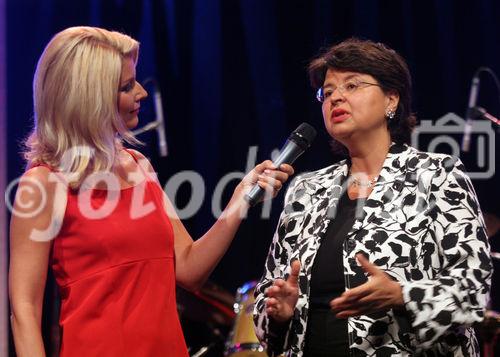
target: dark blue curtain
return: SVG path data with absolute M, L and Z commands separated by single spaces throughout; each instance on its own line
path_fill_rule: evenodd
M 8 120 L 9 178 L 13 179 L 22 173 L 24 164 L 18 154 L 20 143 L 31 129 L 32 115 L 31 83 L 37 59 L 53 34 L 67 27 L 77 25 L 94 25 L 125 32 L 142 42 L 137 78 L 155 77 L 163 95 L 169 156 L 161 159 L 156 149 L 156 138 L 152 133 L 140 136 L 147 144 L 142 150 L 150 157 L 163 183 L 181 170 L 193 170 L 201 174 L 206 184 L 206 199 L 199 213 L 184 222 L 194 238 L 208 230 L 214 219 L 211 210 L 211 195 L 221 177 L 231 171 L 244 171 L 249 147 L 258 146 L 257 161 L 267 159 L 273 149 L 279 148 L 290 132 L 302 122 L 309 122 L 319 130 L 315 144 L 296 164 L 297 173 L 330 165 L 335 159 L 330 153 L 319 107 L 309 86 L 306 71 L 307 63 L 323 47 L 352 36 L 384 42 L 402 54 L 408 61 L 414 80 L 414 110 L 421 119 L 435 119 L 451 111 L 464 117 L 471 77 L 479 66 L 489 66 L 500 75 L 500 2 L 491 0 L 465 1 L 439 0 L 292 1 L 246 0 L 235 1 L 171 0 L 82 0 L 78 1 L 52 0 L 20 0 L 8 2 L 7 11 Z M 259 277 L 282 204 L 283 192 L 273 203 L 270 219 L 262 219 L 258 208 L 251 212 L 230 249 L 213 274 L 212 279 L 231 291 L 245 282 Z M 483 210 L 499 215 L 498 177 L 475 182 Z M 500 113 L 498 92 L 490 78 L 483 77 L 478 103 L 494 114 Z M 177 204 L 181 207 L 190 201 L 190 185 L 182 185 L 177 196 Z M 142 124 L 154 119 L 152 101 L 148 99 L 141 117 Z M 232 181 L 222 195 L 227 199 L 237 181 Z

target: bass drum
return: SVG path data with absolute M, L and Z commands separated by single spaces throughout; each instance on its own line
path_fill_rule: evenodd
M 257 338 L 254 331 L 253 317 L 254 299 L 254 291 L 256 284 L 255 280 L 245 284 L 237 290 L 236 301 L 235 299 L 234 309 L 236 316 L 233 328 L 229 334 L 225 349 L 225 357 L 267 357 L 267 355 Z

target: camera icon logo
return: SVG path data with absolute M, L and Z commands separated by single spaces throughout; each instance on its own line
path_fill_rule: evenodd
M 448 113 L 434 122 L 433 124 L 432 120 L 421 120 L 420 125 L 416 126 L 412 134 L 412 146 L 419 150 L 431 152 L 436 152 L 437 147 L 441 145 L 447 145 L 450 149 L 453 156 L 460 157 L 460 145 L 465 126 L 465 120 L 454 113 Z M 489 121 L 481 120 L 475 120 L 472 122 L 471 141 L 471 147 L 475 142 L 477 155 L 476 161 L 477 165 L 474 171 L 468 171 L 467 174 L 472 179 L 489 179 L 495 174 L 495 133 Z M 425 137 L 430 138 L 426 148 L 422 148 Z

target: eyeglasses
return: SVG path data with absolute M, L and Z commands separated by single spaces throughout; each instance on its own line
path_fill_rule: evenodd
M 379 84 L 361 81 L 357 79 L 353 79 L 346 82 L 336 87 L 331 87 L 325 88 L 321 87 L 317 90 L 316 97 L 317 100 L 322 103 L 326 100 L 333 94 L 335 90 L 338 90 L 341 95 L 346 96 L 350 95 L 360 88 L 368 86 L 380 86 Z

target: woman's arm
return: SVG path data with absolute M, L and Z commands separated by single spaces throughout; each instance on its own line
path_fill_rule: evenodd
M 420 348 L 428 348 L 447 332 L 459 326 L 469 326 L 476 322 L 480 322 L 483 318 L 491 282 L 492 268 L 489 251 L 489 246 L 484 223 L 471 181 L 464 172 L 464 168 L 460 160 L 455 161 L 450 158 L 443 161 L 442 173 L 433 179 L 430 197 L 431 208 L 429 213 L 433 222 L 429 232 L 437 243 L 438 251 L 425 252 L 424 265 L 433 263 L 433 256 L 439 258 L 437 277 L 401 283 L 405 307 L 416 335 Z
M 432 221 L 429 233 L 437 244 L 437 251 L 431 243 L 424 251 L 422 271 L 428 271 L 434 261 L 435 276 L 418 279 L 396 282 L 375 265 L 371 264 L 360 253 L 357 257 L 364 270 L 371 276 L 369 281 L 355 288 L 347 290 L 338 298 L 331 301 L 331 305 L 338 318 L 365 315 L 394 308 L 401 318 L 407 318 L 416 336 L 419 350 L 430 348 L 438 339 L 451 330 L 458 327 L 469 326 L 482 320 L 489 290 L 492 269 L 489 254 L 489 248 L 484 225 L 478 203 L 470 179 L 464 174 L 462 162 L 445 159 L 441 170 L 433 180 L 431 187 L 429 215 Z
M 24 174 L 18 187 L 10 227 L 10 252 L 9 289 L 11 308 L 11 321 L 16 351 L 19 357 L 28 356 L 45 356 L 44 348 L 41 331 L 41 322 L 43 298 L 47 274 L 51 240 L 37 241 L 33 240 L 35 230 L 46 230 L 51 224 L 53 219 L 52 215 L 56 184 L 49 182 L 50 171 L 44 167 L 35 167 Z M 34 208 L 39 207 L 43 203 L 43 208 L 38 214 L 33 214 Z M 31 204 L 30 208 L 25 208 L 27 203 Z M 34 185 L 34 181 L 39 184 L 38 188 Z M 46 200 L 44 204 L 44 192 Z
M 278 170 L 274 169 L 271 161 L 267 160 L 257 166 L 239 183 L 221 216 L 209 230 L 200 238 L 194 241 L 177 215 L 173 206 L 168 197 L 164 194 L 165 208 L 173 227 L 175 240 L 174 244 L 176 264 L 176 279 L 179 284 L 189 290 L 195 290 L 201 287 L 222 257 L 230 245 L 242 220 L 246 215 L 248 208 L 248 203 L 244 200 L 244 196 L 251 188 L 256 183 L 267 190 L 272 191 L 273 198 L 283 184 L 293 172 L 293 168 L 289 165 L 284 165 Z M 153 173 L 153 168 L 140 152 L 134 151 L 143 167 Z
M 177 216 L 173 214 L 174 210 L 170 206 L 169 215 L 173 226 L 175 238 L 176 276 L 177 282 L 189 289 L 197 289 L 203 284 L 222 257 L 230 245 L 242 220 L 245 216 L 249 207 L 243 196 L 248 192 L 257 180 L 260 186 L 272 191 L 273 198 L 284 183 L 293 172 L 291 166 L 285 165 L 279 170 L 273 170 L 272 161 L 267 161 L 258 165 L 239 183 L 221 216 L 205 234 L 194 242 Z M 263 173 L 266 169 L 270 173 Z
M 295 275 L 292 279 L 294 283 L 298 279 L 300 266 L 298 262 L 293 270 L 292 266 L 291 257 L 295 242 L 302 228 L 294 219 L 290 219 L 289 211 L 294 195 L 295 188 L 300 180 L 297 178 L 291 183 L 285 197 L 284 208 L 282 212 L 268 252 L 264 269 L 264 273 L 255 289 L 255 301 L 253 315 L 256 335 L 269 354 L 280 355 L 286 347 L 285 346 L 292 322 L 290 314 L 295 308 L 299 293 L 298 285 L 293 287 L 287 286 L 286 291 L 289 303 L 287 307 L 278 311 L 273 311 L 276 307 L 276 283 L 285 286 L 284 282 L 289 281 L 290 275 Z M 276 313 L 282 316 L 277 317 Z

